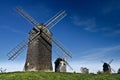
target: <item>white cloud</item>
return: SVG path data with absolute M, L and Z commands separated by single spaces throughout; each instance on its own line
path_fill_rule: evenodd
M 120 24 L 117 24 L 118 27 L 120 27 Z
M 18 30 L 6 25 L 2 25 L 1 28 L 8 31 L 15 33 L 27 35 L 28 33 L 21 31 Z
M 111 1 L 113 0 L 109 1 L 109 3 L 104 3 L 106 4 L 102 6 L 104 7 L 100 6 L 102 7 L 102 12 L 103 14 L 107 14 L 113 12 L 115 12 L 115 10 L 119 10 L 120 8 L 120 4 L 119 6 L 120 1 L 119 0 L 117 1 Z
M 120 34 L 120 30 L 116 30 L 112 32 L 115 34 Z
M 86 30 L 93 32 L 96 32 L 97 30 L 98 25 L 96 23 L 95 18 L 88 19 L 84 20 L 80 19 L 79 16 L 74 16 L 70 19 L 72 19 L 72 23 L 77 26 L 79 26 Z
M 116 51 L 120 51 L 120 45 L 115 45 L 117 46 L 103 48 L 97 48 L 83 52 L 84 55 L 85 53 L 85 55 L 80 57 L 80 59 L 85 59 L 87 61 L 99 59 L 103 58 L 107 58 L 106 57 L 116 53 Z M 118 57 L 116 56 L 112 57 L 114 58 Z
M 114 9 L 114 8 L 109 6 L 109 7 L 104 8 L 102 12 L 103 14 L 107 14 L 113 11 Z
M 97 23 L 95 18 L 94 17 L 92 18 L 83 19 L 78 16 L 74 16 L 72 17 L 71 18 L 72 23 L 76 26 L 78 26 L 82 28 L 87 31 L 92 32 L 103 32 L 105 34 L 109 35 L 113 36 L 111 35 L 116 35 L 120 34 L 120 29 L 117 28 L 120 26 L 120 24 L 115 25 L 114 27 L 112 26 L 105 26 Z M 116 28 L 118 29 L 115 29 Z

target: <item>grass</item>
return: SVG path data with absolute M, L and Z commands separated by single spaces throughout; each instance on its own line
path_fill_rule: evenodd
M 10 73 L 1 73 L 0 76 L 0 80 L 120 80 L 120 75 L 118 74 L 87 74 L 73 73 L 62 73 L 48 72 L 12 72 Z

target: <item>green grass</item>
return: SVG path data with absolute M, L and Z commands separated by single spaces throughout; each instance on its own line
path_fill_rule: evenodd
M 98 74 L 100 75 L 96 74 L 98 75 L 94 74 L 87 74 L 73 73 L 62 73 L 48 72 L 13 72 L 9 73 L 4 73 L 0 74 L 0 80 L 120 80 L 120 75 L 118 74 Z

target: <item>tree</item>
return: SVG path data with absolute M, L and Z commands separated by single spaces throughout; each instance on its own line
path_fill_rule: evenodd
M 102 74 L 103 72 L 99 70 L 97 73 L 98 74 Z
M 5 73 L 6 71 L 6 69 L 3 69 L 2 66 L 0 69 L 0 73 Z

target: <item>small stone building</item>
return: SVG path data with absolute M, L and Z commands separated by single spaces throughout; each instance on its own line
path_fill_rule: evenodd
M 81 67 L 81 73 L 88 74 L 89 73 L 89 69 L 88 69 L 85 67 Z

